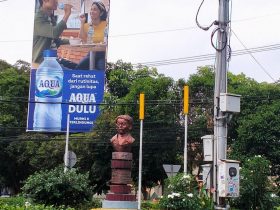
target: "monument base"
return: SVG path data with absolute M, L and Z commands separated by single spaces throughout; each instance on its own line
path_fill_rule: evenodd
M 102 208 L 113 209 L 133 209 L 137 210 L 138 206 L 138 202 L 134 201 L 113 201 L 103 200 L 102 203 Z

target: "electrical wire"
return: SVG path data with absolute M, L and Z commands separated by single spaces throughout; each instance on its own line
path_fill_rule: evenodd
M 216 28 L 216 30 L 215 28 L 211 34 L 211 44 L 214 49 L 219 52 L 223 51 L 226 47 L 227 45 L 228 35 L 227 37 L 227 32 L 223 29 L 219 27 Z M 216 32 L 218 32 L 218 31 L 223 35 L 221 36 L 225 36 L 225 39 L 223 40 L 226 40 L 223 44 L 221 48 L 216 47 L 213 42 L 213 38 Z
M 144 66 L 151 67 L 167 65 L 179 64 L 184 63 L 197 62 L 211 60 L 215 59 L 216 55 L 214 54 L 204 54 L 200 55 L 187 57 L 178 58 L 174 59 L 169 59 L 156 61 L 142 62 L 136 64 L 132 64 L 134 67 L 139 65 L 139 64 Z M 280 44 L 272 44 L 274 45 L 269 45 L 258 47 L 253 48 L 245 49 L 240 50 L 232 51 L 231 56 L 238 56 L 245 55 L 251 53 L 257 53 L 275 50 L 279 50 L 280 48 Z
M 195 18 L 197 26 L 203 30 L 207 31 L 208 29 L 209 31 L 209 27 L 210 28 L 215 24 L 217 24 L 217 21 L 213 21 L 209 26 L 201 26 L 198 20 L 198 15 L 201 8 L 204 2 L 204 0 L 202 0 L 202 1 L 197 11 L 196 16 L 196 20 Z
M 232 19 L 231 21 L 232 17 L 232 1 L 230 1 L 229 17 L 228 30 L 228 47 L 227 54 L 228 52 L 227 59 L 227 69 L 229 69 L 229 62 L 231 58 L 232 53 L 231 42 L 231 35 L 232 35 L 231 31 L 232 27 L 231 28 Z
M 216 55 L 214 54 L 201 54 L 201 55 L 185 57 L 179 58 L 162 60 L 154 61 L 141 62 L 134 64 L 132 64 L 133 67 L 137 67 L 140 65 L 146 66 L 149 67 L 154 67 L 158 66 L 171 65 L 184 63 L 199 62 L 203 61 L 212 60 L 216 58 Z M 275 44 L 271 45 L 267 45 L 253 48 L 248 48 L 246 49 L 233 51 L 231 54 L 231 56 L 237 56 L 255 53 L 270 51 L 279 50 L 280 48 L 280 44 Z
M 109 35 L 110 38 L 114 38 L 123 37 L 132 36 L 143 35 L 150 34 L 163 33 L 177 31 L 183 31 L 196 29 L 196 26 L 188 26 L 188 27 L 173 29 L 169 29 L 153 31 L 141 32 L 134 33 L 128 34 L 123 34 Z M 249 21 L 266 17 L 277 15 L 279 15 L 280 13 L 275 13 L 266 15 L 261 16 L 257 16 L 248 18 L 241 19 L 231 21 L 233 22 L 242 22 Z M 11 42 L 32 42 L 32 40 L 0 40 L 0 43 Z M 7 1 L 9 0 L 5 0 L 3 1 Z
M 123 37 L 131 36 L 144 35 L 149 34 L 164 33 L 168 32 L 181 31 L 192 30 L 197 28 L 194 26 L 189 26 L 191 27 L 187 27 L 175 29 L 171 29 L 159 30 L 155 31 L 141 32 L 136 33 L 124 34 L 113 35 L 109 36 L 110 38 Z
M 179 99 L 177 100 L 172 100 L 166 99 L 168 100 L 164 100 L 160 99 L 162 100 L 145 100 L 145 104 L 153 106 L 156 105 L 160 106 L 173 105 L 171 106 L 176 105 L 181 106 L 183 102 L 183 101 Z M 139 105 L 139 101 L 129 101 L 125 103 L 118 102 L 114 103 L 82 103 L 64 102 L 64 104 L 85 105 L 90 105 L 111 106 L 116 106 L 131 105 L 136 106 L 134 105 Z M 23 103 L 30 103 L 27 98 L 28 97 L 10 97 L 0 96 L 0 103 L 16 103 L 14 104 Z M 280 98 L 280 94 L 278 95 L 272 95 L 274 96 L 267 95 L 260 97 L 261 96 L 242 95 L 241 99 L 245 99 L 256 100 L 256 101 L 261 100 L 268 100 L 266 99 L 273 100 L 279 100 Z M 213 102 L 213 98 L 205 98 L 197 99 L 191 98 L 189 102 L 192 105 L 205 104 L 209 104 Z M 37 102 L 32 102 L 35 103 Z
M 157 132 L 169 134 L 180 131 L 183 132 L 183 128 L 174 126 L 162 125 L 161 123 L 165 123 L 164 122 L 163 120 L 153 121 L 146 120 L 145 123 L 146 125 L 153 126 L 153 125 L 157 126 L 160 124 L 163 126 L 161 127 L 152 127 L 146 128 L 145 127 L 144 132 L 151 131 L 155 131 Z M 267 94 L 269 95 L 261 96 L 263 97 L 257 96 L 243 95 L 241 99 L 241 103 L 246 103 L 246 100 L 255 101 L 266 101 L 271 102 L 280 100 L 280 94 L 276 95 L 278 94 L 271 95 Z M 17 133 L 17 131 L 24 130 L 27 128 L 25 127 L 1 127 L 1 129 L 3 129 L 7 131 L 12 130 L 12 131 Z M 193 133 L 196 129 L 200 132 L 201 128 L 196 126 L 193 126 L 190 122 L 190 129 Z M 112 132 L 116 129 L 113 127 L 109 127 L 103 133 L 105 134 L 109 132 Z M 16 140 L 14 135 L 8 138 L 11 138 L 11 140 Z M 157 101 L 161 104 L 162 100 L 154 100 L 152 101 Z M 5 139 L 8 137 L 0 137 L 0 140 Z M 139 126 L 136 124 L 133 126 L 137 129 Z M 166 129 L 166 127 L 172 128 L 172 131 Z M 177 106 L 181 107 L 182 103 L 178 103 Z M 10 102 L 12 103 L 16 103 L 18 102 L 12 101 Z M 102 134 L 102 131 L 97 133 Z M 175 105 L 173 104 L 167 104 L 170 105 Z M 176 122 L 177 120 L 173 121 Z M 207 103 L 210 104 L 210 102 Z
M 235 36 L 237 39 L 245 49 L 248 53 L 254 60 L 264 72 L 266 74 L 271 78 L 273 82 L 276 82 L 274 79 L 264 67 L 265 66 L 261 65 L 259 61 L 255 58 L 251 52 L 240 39 L 232 29 L 232 32 Z
M 20 42 L 32 42 L 32 40 L 0 40 L 0 43 L 4 43 L 17 42 L 15 43 Z

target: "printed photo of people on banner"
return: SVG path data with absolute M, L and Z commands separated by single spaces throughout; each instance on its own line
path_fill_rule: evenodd
M 35 0 L 35 8 L 32 59 L 32 68 L 30 76 L 30 88 L 28 114 L 27 131 L 52 132 L 65 132 L 68 126 L 70 132 L 88 132 L 92 130 L 95 121 L 99 114 L 99 105 L 103 100 L 107 50 L 108 42 L 109 16 L 110 0 Z M 71 118 L 67 121 L 67 115 Z

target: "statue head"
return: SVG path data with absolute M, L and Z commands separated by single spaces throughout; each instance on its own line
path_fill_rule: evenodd
M 132 117 L 131 117 L 128 115 L 120 115 L 115 119 L 116 127 L 116 128 L 119 134 L 124 134 L 129 133 L 132 129 L 133 121 Z

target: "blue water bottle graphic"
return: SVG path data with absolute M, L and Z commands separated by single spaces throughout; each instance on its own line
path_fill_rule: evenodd
M 33 125 L 33 130 L 40 131 L 48 131 L 52 132 L 61 131 L 62 112 L 62 108 L 61 104 L 62 100 L 63 74 L 63 70 L 59 64 L 56 60 L 57 54 L 57 50 L 46 50 L 43 52 L 44 56 L 44 61 L 40 65 L 36 71 L 35 105 Z

